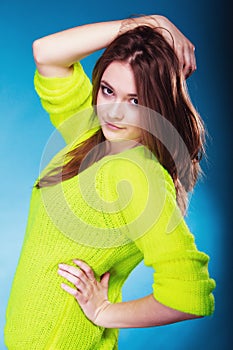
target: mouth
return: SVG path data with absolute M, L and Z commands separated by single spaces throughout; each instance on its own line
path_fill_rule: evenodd
M 120 127 L 116 125 L 105 121 L 104 124 L 106 126 L 110 129 L 115 130 L 119 130 L 126 129 L 124 127 Z

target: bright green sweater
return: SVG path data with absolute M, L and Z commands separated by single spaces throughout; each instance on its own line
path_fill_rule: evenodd
M 189 313 L 200 315 L 211 315 L 214 309 L 214 299 L 212 292 L 216 284 L 208 275 L 208 256 L 197 250 L 194 239 L 177 207 L 173 182 L 167 171 L 141 145 L 116 155 L 106 156 L 73 178 L 56 185 L 39 189 L 33 188 L 27 230 L 8 305 L 5 332 L 5 340 L 9 350 L 82 350 L 117 349 L 118 330 L 114 329 L 106 329 L 96 326 L 86 318 L 78 304 L 73 297 L 63 291 L 60 286 L 62 279 L 57 273 L 59 263 L 72 264 L 74 258 L 80 259 L 91 265 L 98 279 L 105 271 L 110 271 L 109 300 L 115 303 L 121 301 L 121 292 L 122 286 L 129 274 L 143 258 L 146 265 L 154 268 L 154 282 L 151 290 L 156 299 L 169 307 Z M 58 128 L 67 142 L 72 142 L 77 135 L 79 141 L 88 138 L 100 127 L 95 119 L 93 129 L 89 125 L 92 85 L 78 62 L 71 77 L 59 78 L 44 78 L 36 72 L 35 79 L 35 86 L 44 107 L 50 115 L 52 123 Z M 60 162 L 59 157 L 67 151 L 66 147 L 49 164 L 44 173 Z M 87 112 L 76 113 L 87 108 Z

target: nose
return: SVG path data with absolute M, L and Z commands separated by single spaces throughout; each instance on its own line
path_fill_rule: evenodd
M 120 121 L 124 118 L 124 109 L 122 103 L 114 102 L 116 103 L 109 104 L 107 113 L 108 115 L 109 120 L 113 120 Z

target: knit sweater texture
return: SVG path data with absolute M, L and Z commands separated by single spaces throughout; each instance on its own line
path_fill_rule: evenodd
M 154 268 L 152 292 L 156 300 L 167 306 L 181 311 L 198 315 L 211 315 L 214 310 L 214 298 L 212 292 L 215 287 L 215 281 L 209 277 L 208 268 L 209 257 L 205 253 L 198 251 L 192 234 L 186 224 L 177 206 L 174 184 L 169 174 L 153 156 L 141 145 L 116 154 L 104 157 L 72 178 L 55 185 L 41 189 L 33 188 L 28 221 L 24 242 L 12 287 L 7 309 L 5 332 L 5 341 L 9 350 L 106 350 L 117 349 L 118 330 L 105 328 L 94 325 L 84 314 L 75 299 L 60 288 L 62 277 L 57 274 L 58 266 L 61 262 L 74 265 L 73 259 L 77 258 L 84 261 L 91 266 L 97 279 L 106 271 L 110 271 L 109 299 L 113 304 L 121 301 L 121 289 L 130 272 L 144 259 L 145 265 Z M 76 144 L 90 137 L 100 126 L 97 119 L 91 118 L 92 86 L 80 63 L 75 63 L 72 76 L 60 78 L 45 78 L 36 71 L 35 78 L 35 88 L 41 99 L 42 105 L 49 114 L 52 122 L 65 139 L 68 145 L 57 154 L 43 171 L 41 176 L 62 162 L 67 151 Z

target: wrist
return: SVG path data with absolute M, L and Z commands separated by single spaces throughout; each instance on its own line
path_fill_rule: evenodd
M 161 15 L 156 15 L 154 16 L 156 23 L 157 21 L 158 26 L 162 26 L 161 27 L 165 25 L 166 24 L 168 20 L 165 16 Z
M 126 32 L 132 29 L 133 29 L 138 26 L 138 24 L 136 20 L 138 18 L 127 18 L 122 20 L 121 19 L 120 29 L 119 27 L 118 35 L 124 34 Z
M 101 306 L 97 309 L 95 314 L 95 318 L 93 322 L 96 325 L 102 327 L 107 328 L 107 327 L 108 322 L 109 314 L 111 314 L 111 310 L 110 309 L 113 304 L 107 300 L 105 300 Z M 111 316 L 110 317 L 111 319 Z
M 141 25 L 147 25 L 153 28 L 158 27 L 167 27 L 170 22 L 167 18 L 161 15 L 147 15 L 143 16 L 137 17 L 123 19 L 121 22 L 119 30 L 118 35 L 120 35 L 132 29 Z

